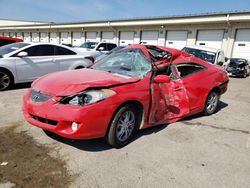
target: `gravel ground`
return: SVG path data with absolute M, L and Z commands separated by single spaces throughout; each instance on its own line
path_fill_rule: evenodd
M 40 155 L 47 157 L 51 157 L 51 160 L 55 160 L 60 169 L 55 169 L 56 172 L 61 171 L 59 177 L 49 168 L 44 169 L 42 174 L 38 172 L 33 176 L 43 176 L 43 173 L 52 174 L 47 186 L 54 187 L 63 186 L 55 183 L 56 182 L 68 179 L 64 185 L 66 187 L 182 187 L 191 187 L 203 188 L 210 187 L 232 187 L 250 188 L 250 182 L 250 86 L 250 77 L 244 79 L 230 78 L 229 88 L 227 93 L 222 96 L 218 111 L 216 114 L 209 116 L 196 115 L 175 123 L 165 126 L 161 126 L 140 131 L 132 143 L 121 149 L 114 149 L 105 144 L 101 139 L 86 141 L 73 141 L 54 136 L 48 136 L 41 130 L 35 127 L 28 125 L 23 119 L 21 110 L 22 100 L 22 96 L 29 85 L 18 85 L 15 89 L 8 91 L 0 92 L 0 133 L 7 133 L 4 131 L 16 128 L 12 131 L 13 137 L 9 137 L 0 141 L 1 147 L 10 139 L 15 138 L 16 144 L 21 144 L 24 149 L 31 146 L 22 140 L 27 139 L 41 150 L 45 150 Z M 29 187 L 25 179 L 24 169 L 20 169 L 18 182 L 14 181 L 16 177 L 8 178 L 3 169 L 7 166 L 0 166 L 0 187 L 5 187 L 20 186 Z M 26 154 L 21 152 L 14 155 L 26 161 Z M 10 164 L 14 159 L 9 154 L 10 158 L 6 159 Z M 31 160 L 30 163 L 39 164 L 39 160 Z M 35 155 L 36 149 L 30 149 L 30 153 Z M 17 134 L 25 134 L 25 136 L 17 137 Z M 4 154 L 0 152 L 0 160 Z M 13 168 L 9 168 L 9 172 Z M 21 160 L 16 161 L 20 163 Z

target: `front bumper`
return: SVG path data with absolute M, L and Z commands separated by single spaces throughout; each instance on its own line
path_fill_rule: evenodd
M 95 138 L 104 137 L 113 114 L 118 106 L 113 100 L 112 102 L 112 97 L 95 104 L 90 105 L 82 107 L 78 106 L 73 106 L 60 104 L 53 99 L 55 98 L 50 99 L 43 103 L 36 103 L 30 100 L 30 89 L 25 94 L 23 100 L 23 113 L 26 120 L 31 124 L 38 127 L 43 129 L 54 133 L 66 138 L 73 139 L 88 139 Z M 75 131 L 72 130 L 71 126 L 73 122 L 78 123 L 78 129 Z
M 232 70 L 228 70 L 228 75 L 231 76 L 243 77 L 245 73 L 245 70 L 231 69 Z

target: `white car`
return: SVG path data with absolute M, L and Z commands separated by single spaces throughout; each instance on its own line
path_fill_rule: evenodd
M 8 89 L 12 84 L 20 83 L 29 82 L 33 81 L 39 77 L 49 73 L 59 71 L 71 69 L 76 69 L 88 67 L 93 64 L 92 62 L 84 58 L 85 56 L 73 49 L 62 45 L 58 45 L 46 43 L 36 43 L 20 42 L 7 45 L 0 47 L 0 91 Z
M 94 61 L 95 58 L 99 56 L 108 52 L 117 47 L 118 46 L 114 43 L 104 42 L 86 42 L 84 43 L 78 47 L 73 47 L 76 49 L 80 52 L 85 55 L 85 57 L 89 58 L 90 60 Z
M 187 46 L 183 48 L 182 51 L 184 51 L 192 55 L 208 62 L 212 64 L 216 64 L 221 66 L 225 64 L 225 58 L 223 50 L 209 47 L 201 46 Z

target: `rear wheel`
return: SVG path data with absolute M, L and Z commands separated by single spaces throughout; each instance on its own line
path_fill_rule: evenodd
M 130 141 L 139 123 L 139 119 L 138 114 L 139 114 L 136 110 L 132 105 L 126 105 L 122 107 L 116 112 L 116 113 L 111 123 L 106 139 L 109 144 L 117 148 L 124 146 Z
M 13 79 L 11 74 L 7 71 L 3 70 L 0 70 L 0 91 L 6 90 L 10 88 L 13 83 Z
M 214 113 L 217 108 L 219 99 L 219 95 L 218 92 L 212 91 L 211 91 L 208 96 L 206 100 L 205 108 L 203 113 L 206 115 L 210 115 Z

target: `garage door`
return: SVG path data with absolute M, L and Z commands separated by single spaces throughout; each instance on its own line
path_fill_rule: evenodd
M 238 29 L 236 33 L 236 38 L 234 44 L 233 52 L 232 57 L 239 58 L 245 58 L 250 60 L 250 29 Z
M 114 42 L 114 32 L 102 32 L 102 42 Z
M 57 44 L 57 33 L 53 32 L 51 32 L 50 35 L 50 43 Z
M 40 35 L 40 42 L 46 42 L 44 43 L 49 42 L 48 32 L 47 34 L 47 32 L 41 32 Z
M 4 32 L 4 36 L 9 37 L 9 33 L 8 32 Z
M 15 37 L 15 33 L 14 32 L 10 32 L 9 35 L 11 37 Z
M 72 35 L 72 45 L 75 46 L 80 46 L 82 43 L 81 39 L 82 35 L 82 33 L 80 32 L 73 32 Z
M 39 33 L 35 32 L 32 32 L 32 42 L 39 42 Z
M 60 35 L 60 44 L 69 44 L 70 43 L 68 39 L 69 35 L 69 33 L 67 32 L 61 32 Z
M 141 36 L 141 43 L 145 44 L 156 45 L 158 44 L 158 35 L 159 35 L 158 31 L 142 31 Z
M 134 44 L 134 32 L 132 31 L 124 31 L 120 32 L 120 40 L 119 45 L 125 45 Z
M 96 42 L 97 35 L 96 32 L 86 32 L 86 42 Z
M 23 39 L 23 37 L 22 33 L 18 32 L 16 34 L 17 39 L 18 38 Z
M 25 33 L 24 34 L 24 41 L 26 42 L 30 42 L 31 37 L 30 39 L 30 34 L 31 33 L 27 32 Z
M 222 46 L 222 42 L 224 34 L 224 30 L 201 30 L 197 32 L 199 33 L 198 34 L 196 43 L 197 45 L 211 47 L 220 49 Z
M 186 46 L 187 40 L 187 31 L 167 31 L 166 44 L 165 46 L 168 47 L 172 48 L 181 49 Z

